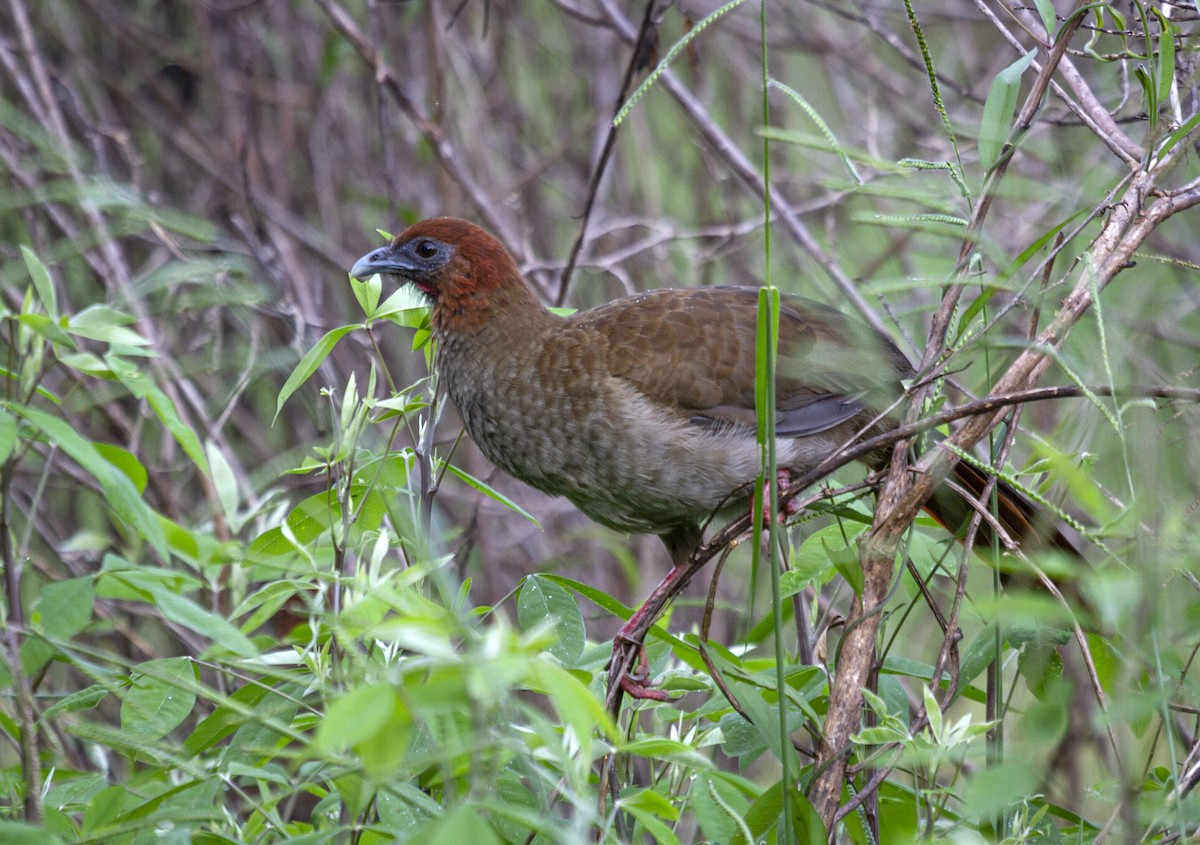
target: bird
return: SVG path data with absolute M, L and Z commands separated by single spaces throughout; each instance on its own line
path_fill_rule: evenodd
M 747 507 L 760 469 L 761 450 L 756 439 L 755 364 L 759 289 L 740 285 L 654 289 L 561 317 L 543 305 L 501 242 L 473 222 L 437 216 L 411 225 L 385 246 L 363 255 L 349 271 L 358 280 L 382 273 L 412 285 L 431 301 L 436 370 L 466 429 L 485 457 L 506 473 L 545 493 L 566 497 L 592 520 L 621 532 L 659 535 L 673 566 L 653 595 L 659 595 L 688 574 L 688 564 L 714 514 Z M 890 431 L 899 424 L 905 381 L 915 374 L 909 360 L 886 335 L 826 304 L 785 294 L 779 304 L 775 431 L 777 464 L 782 472 L 802 476 L 850 442 Z M 1009 484 L 998 483 L 999 522 L 1018 541 L 1038 534 L 1037 507 Z M 925 507 L 951 533 L 963 526 L 973 510 L 961 494 L 943 485 Z M 979 495 L 988 478 L 981 470 L 960 461 L 953 478 L 971 494 Z M 620 685 L 637 698 L 664 698 L 645 683 L 644 670 L 622 675 Z M 860 459 L 873 471 L 885 468 L 892 447 L 882 446 Z M 614 639 L 614 651 L 641 620 L 636 612 Z M 985 522 L 980 539 L 992 536 Z

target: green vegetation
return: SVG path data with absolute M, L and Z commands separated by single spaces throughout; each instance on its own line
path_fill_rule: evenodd
M 0 567 L 0 842 L 708 843 L 799 842 L 1184 842 L 1200 831 L 1200 683 L 1200 523 L 1198 146 L 1200 9 L 1193 4 L 809 4 L 668 4 L 652 16 L 657 40 L 619 98 L 644 8 L 614 3 L 261 3 L 101 0 L 12 0 L 0 13 Z M 992 392 L 1062 384 L 1075 397 L 1027 403 L 985 426 L 969 457 L 1026 489 L 1090 539 L 1087 567 L 1046 554 L 1032 562 L 1057 576 L 1063 596 L 1009 584 L 926 519 L 873 499 L 847 467 L 781 537 L 778 580 L 747 542 L 705 568 L 647 640 L 652 675 L 676 700 L 604 710 L 610 635 L 667 567 L 658 540 L 620 537 L 493 471 L 465 438 L 427 369 L 430 347 L 419 302 L 386 279 L 351 283 L 345 270 L 388 229 L 439 213 L 471 218 L 498 234 L 548 301 L 583 307 L 651 286 L 771 282 L 783 290 L 825 300 L 885 327 L 915 362 L 932 347 L 933 376 L 911 385 L 930 415 Z M 570 284 L 562 276 L 619 102 L 653 76 L 619 125 Z M 770 249 L 765 246 L 763 173 L 770 173 Z M 853 664 L 865 667 L 863 684 L 837 688 Z

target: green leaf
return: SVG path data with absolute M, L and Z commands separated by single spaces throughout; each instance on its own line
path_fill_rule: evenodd
M 687 743 L 663 737 L 655 737 L 651 736 L 629 742 L 621 748 L 622 753 L 670 762 L 696 769 L 712 769 L 713 765 L 710 760 Z
M 432 822 L 416 834 L 410 841 L 428 843 L 470 843 L 470 845 L 502 845 L 501 840 L 473 806 L 459 804 L 440 818 Z
M 780 293 L 777 287 L 760 288 L 758 300 L 755 365 L 755 398 L 757 441 L 761 446 L 774 436 L 774 420 L 776 415 L 774 381 L 770 376 L 776 372 L 779 330 Z
M 574 596 L 559 584 L 538 575 L 531 575 L 521 586 L 517 602 L 518 619 L 523 630 L 531 630 L 549 623 L 555 631 L 556 641 L 548 650 L 567 667 L 576 666 L 584 650 L 586 632 L 583 619 Z
M 1034 4 L 1037 10 L 1048 37 L 1052 44 L 1055 39 L 1055 34 L 1058 28 L 1057 15 L 1053 5 L 1052 0 L 1034 0 Z
M 199 439 L 194 430 L 181 419 L 174 403 L 162 389 L 131 363 L 116 355 L 110 354 L 105 357 L 105 362 L 109 369 L 134 397 L 147 403 L 184 452 L 205 475 L 209 475 L 209 466 Z
M 371 684 L 356 688 L 334 701 L 321 720 L 316 733 L 316 744 L 328 752 L 333 752 L 349 747 L 354 747 L 372 740 L 390 724 L 399 704 L 394 688 L 387 684 Z
M 823 542 L 830 560 L 836 570 L 848 583 L 857 595 L 861 595 L 865 581 L 865 575 L 856 549 L 848 547 L 839 548 L 831 548 Z
M 236 690 L 229 696 L 228 703 L 223 703 L 197 725 L 193 731 L 183 743 L 182 749 L 185 754 L 192 756 L 202 753 L 231 734 L 247 721 L 257 718 L 260 709 L 256 706 L 269 694 L 274 691 L 263 683 L 254 682 L 245 685 Z
M 640 790 L 627 798 L 623 797 L 618 803 L 619 807 L 635 817 L 652 837 L 657 845 L 679 845 L 680 841 L 671 828 L 660 819 L 657 811 L 666 801 L 660 797 L 660 801 L 651 803 L 654 794 L 648 790 Z
M 694 812 L 701 831 L 710 842 L 731 842 L 744 824 L 742 817 L 750 804 L 747 797 L 720 772 L 703 772 L 698 775 L 689 796 L 689 802 Z
M 0 409 L 0 464 L 6 462 L 11 455 L 17 441 L 18 427 L 15 418 L 5 409 Z
M 367 319 L 371 319 L 379 302 L 382 286 L 381 274 L 374 274 L 365 281 L 361 281 L 353 277 L 349 277 L 350 285 L 355 296 Z
M 56 835 L 47 831 L 43 828 L 16 822 L 6 821 L 0 821 L 0 845 L 29 845 L 34 842 L 38 845 L 61 845 L 63 840 Z
M 516 503 L 487 484 L 454 465 L 440 461 L 440 466 L 444 466 L 450 473 L 481 493 L 516 512 L 540 527 L 540 525 L 536 519 Z
M 372 315 L 373 321 L 386 319 L 402 327 L 418 329 L 426 328 L 431 311 L 430 300 L 414 286 L 406 284 L 394 291 Z
M 74 350 L 76 348 L 73 340 L 63 329 L 57 321 L 45 315 L 37 313 L 26 313 L 20 315 L 18 319 L 20 324 L 52 344 Z
M 55 646 L 40 636 L 32 635 L 26 637 L 21 644 L 19 651 L 21 670 L 27 677 L 32 677 L 38 674 L 59 652 Z
M 39 409 L 7 403 L 6 407 L 35 426 L 52 442 L 60 448 L 86 471 L 94 477 L 101 486 L 108 504 L 118 516 L 149 542 L 164 560 L 170 557 L 164 534 L 156 514 L 141 498 L 132 481 L 105 459 L 92 443 L 83 437 L 65 421 Z
M 1049 646 L 1028 645 L 1021 649 L 1018 659 L 1018 668 L 1029 691 L 1039 700 L 1043 700 L 1053 685 L 1063 677 L 1063 660 L 1057 649 Z
M 204 585 L 200 580 L 178 569 L 151 566 L 146 564 L 135 565 L 114 554 L 108 554 L 103 557 L 101 568 L 96 580 L 96 596 L 102 598 L 122 600 L 148 601 L 150 589 L 160 588 L 181 594 L 198 590 Z
M 295 506 L 287 515 L 286 522 L 296 542 L 303 544 L 310 543 L 330 528 L 333 523 L 341 519 L 341 504 L 337 497 L 337 491 L 327 490 L 309 497 Z M 288 548 L 292 548 L 289 541 Z
M 142 740 L 159 739 L 179 725 L 190 713 L 196 701 L 195 687 L 199 680 L 199 667 L 190 659 L 183 657 L 149 660 L 133 668 L 130 675 L 130 687 L 123 699 L 121 709 L 121 725 L 124 732 Z
M 543 691 L 550 697 L 562 722 L 572 728 L 578 741 L 586 743 L 598 728 L 612 741 L 621 735 L 611 720 L 603 705 L 590 690 L 568 671 L 547 661 L 536 661 L 532 666 L 531 688 Z
M 42 719 L 48 719 L 60 713 L 72 713 L 95 708 L 109 693 L 108 689 L 100 685 L 92 685 L 64 697 L 46 709 L 42 714 Z
M 811 584 L 823 584 L 835 570 L 830 550 L 841 551 L 853 547 L 854 540 L 867 530 L 866 524 L 844 521 L 821 529 L 806 538 L 793 554 L 788 570 L 781 575 L 781 596 L 787 598 Z
M 1167 103 L 1170 99 L 1170 93 L 1176 72 L 1174 33 L 1174 29 L 1171 23 L 1156 6 L 1150 9 L 1158 19 L 1160 33 L 1158 41 L 1159 45 L 1159 51 L 1154 63 L 1157 85 L 1157 96 L 1159 103 Z
M 1134 74 L 1142 88 L 1146 103 L 1146 111 L 1150 121 L 1151 131 L 1155 128 L 1158 116 L 1159 104 L 1156 85 L 1151 79 L 1149 74 L 1144 65 L 1138 64 L 1134 70 Z
M 979 156 L 981 165 L 989 170 L 997 164 L 1004 147 L 1015 111 L 1022 73 L 1030 66 L 1036 51 L 1031 51 L 998 73 L 994 80 L 985 103 L 979 135 Z
M 53 282 L 47 269 L 35 253 L 25 245 L 21 245 L 21 251 L 27 268 L 29 272 L 39 299 L 52 320 L 57 321 L 58 316 L 58 307 L 56 294 Z
M 241 657 L 254 657 L 260 654 L 252 642 L 224 617 L 201 607 L 190 599 L 158 585 L 153 585 L 147 589 L 154 604 L 168 620 L 205 636 L 215 644 Z
M 1040 779 L 1027 762 L 1012 760 L 985 769 L 973 775 L 961 793 L 965 805 L 973 815 L 981 819 L 993 817 L 1009 807 L 1018 803 L 1039 789 Z
M 93 446 L 102 457 L 119 470 L 133 483 L 139 495 L 144 494 L 148 481 L 148 474 L 144 466 L 132 453 L 125 449 L 116 445 L 98 442 L 93 442 Z
M 240 496 L 236 478 L 230 465 L 217 445 L 210 440 L 205 443 L 205 450 L 211 477 L 226 520 L 232 527 L 237 525 L 236 517 Z
M 120 786 L 110 786 L 97 793 L 88 804 L 83 819 L 83 832 L 87 834 L 105 828 L 118 819 L 122 813 L 125 800 L 129 794 L 125 788 Z
M 239 628 L 243 633 L 249 634 L 268 621 L 289 599 L 307 589 L 315 589 L 309 582 L 293 580 L 284 580 L 271 582 L 245 598 L 230 615 L 230 619 L 237 619 L 247 613 L 252 613 L 240 623 Z
M 112 379 L 113 375 L 110 368 L 98 357 L 94 354 L 89 352 L 64 353 L 59 356 L 59 362 L 64 365 L 73 368 L 86 375 L 103 379 Z
M 36 618 L 40 623 L 42 631 L 52 638 L 67 640 L 84 629 L 91 619 L 94 600 L 94 589 L 91 577 L 84 576 L 48 584 L 43 588 L 37 604 Z
M 1165 155 L 1194 130 L 1200 123 L 1200 111 L 1197 111 L 1177 129 L 1169 135 L 1159 147 L 1156 153 L 1158 159 Z
M 278 396 L 276 410 L 272 423 L 276 420 L 283 406 L 289 397 L 310 378 L 328 356 L 341 338 L 360 325 L 345 325 L 329 331 L 303 357 L 286 381 Z
M 98 304 L 89 307 L 69 318 L 67 329 L 70 333 L 114 345 L 139 347 L 150 345 L 145 337 L 125 327 L 137 321 L 131 316 L 105 305 Z

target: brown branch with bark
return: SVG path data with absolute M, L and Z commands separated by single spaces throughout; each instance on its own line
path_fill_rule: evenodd
M 881 488 L 873 526 L 859 552 L 865 578 L 862 593 L 856 597 L 832 687 L 817 775 L 808 793 L 827 828 L 834 824 L 842 791 L 851 736 L 859 724 L 863 690 L 875 661 L 875 641 L 882 609 L 892 578 L 893 562 L 904 534 L 924 503 L 952 469 L 962 453 L 968 452 L 1001 422 L 1006 411 L 999 409 L 972 417 L 946 441 L 927 452 L 909 472 L 904 443 L 897 444 L 891 469 Z M 1096 296 L 1126 267 L 1141 244 L 1166 219 L 1200 203 L 1200 185 L 1192 183 L 1173 191 L 1163 189 L 1163 180 L 1189 146 L 1181 142 L 1159 159 L 1147 163 L 1131 177 L 1124 192 L 1109 209 L 1109 214 L 1088 253 L 1071 291 L 1050 323 L 994 384 L 990 398 L 1031 390 L 1053 360 L 1052 352 L 1060 348 L 1070 331 L 1093 304 Z M 1053 74 L 1081 17 L 1077 13 L 1059 35 L 1015 124 L 1023 132 L 1029 129 Z M 957 282 L 949 287 L 930 328 L 924 365 L 929 367 L 940 355 L 963 286 Z M 994 172 L 970 225 L 973 232 L 980 230 L 999 181 L 1012 158 L 1003 154 L 1004 167 Z M 917 391 L 914 413 L 919 412 L 922 391 Z M 971 251 L 965 242 L 959 264 Z

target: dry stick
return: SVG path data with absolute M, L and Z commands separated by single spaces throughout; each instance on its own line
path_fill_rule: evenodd
M 992 395 L 965 405 L 945 410 L 836 451 L 807 473 L 790 480 L 780 495 L 781 506 L 790 502 L 806 489 L 841 467 L 891 444 L 909 439 L 928 430 L 966 418 L 985 414 L 1004 413 L 1010 406 L 1054 399 L 1115 396 L 1120 397 L 1162 399 L 1200 403 L 1200 388 L 1185 388 L 1170 386 L 1120 388 L 1104 385 L 1086 387 L 1075 385 L 1062 385 L 1027 389 L 1002 395 Z M 694 554 L 692 560 L 698 566 L 702 566 L 730 545 L 739 541 L 751 527 L 750 515 L 744 515 L 722 527 L 714 537 Z
M 1127 263 L 1135 250 L 1157 225 L 1173 214 L 1200 203 L 1200 185 L 1163 198 L 1141 213 L 1141 200 L 1154 182 L 1154 171 L 1138 174 L 1122 205 L 1116 208 L 1093 248 L 1094 254 L 1102 259 L 1094 275 L 1085 270 L 1075 288 L 1050 326 L 1039 335 L 1036 347 L 1023 353 L 996 385 L 996 390 L 1005 390 L 1032 382 L 1049 366 L 1051 358 L 1040 350 L 1058 348 L 1068 331 L 1092 303 L 1092 292 L 1101 290 Z M 911 507 L 911 501 L 931 490 L 931 485 L 947 471 L 956 459 L 946 449 L 939 448 L 931 451 L 917 466 L 921 470 L 912 495 L 904 505 Z M 970 420 L 948 441 L 949 445 L 962 449 L 968 448 L 984 436 L 1000 417 L 994 412 Z M 898 508 L 892 519 L 903 520 L 907 511 Z
M 81 190 L 86 189 L 88 179 L 79 166 L 66 122 L 51 84 L 49 72 L 41 55 L 22 0 L 14 0 L 12 7 L 22 47 L 26 53 L 36 84 L 37 96 L 26 90 L 29 107 L 57 143 L 72 180 Z M 104 282 L 114 281 L 121 295 L 138 321 L 139 327 L 156 349 L 161 347 L 157 328 L 142 299 L 136 296 L 132 288 L 132 276 L 125 258 L 110 231 L 102 210 L 88 198 L 85 190 L 79 203 L 89 228 L 98 235 L 97 245 L 104 262 L 90 257 L 90 251 L 84 251 L 90 264 Z M 149 366 L 160 373 L 159 383 L 186 424 L 193 428 L 201 428 L 195 422 L 195 417 L 204 423 L 203 429 L 231 456 L 232 451 L 224 437 L 213 429 L 204 399 L 169 355 L 151 359 Z M 197 477 L 221 534 L 228 531 L 215 487 L 203 472 Z M 9 67 L 10 72 L 16 75 L 16 67 Z
M 440 125 L 424 115 L 402 86 L 397 75 L 371 40 L 364 34 L 348 11 L 333 0 L 316 0 L 340 34 L 348 40 L 366 63 L 373 69 L 376 83 L 388 93 L 429 144 L 436 158 L 449 177 L 463 190 L 476 212 L 505 243 L 514 246 L 520 243 L 514 231 L 496 211 L 499 205 L 491 200 L 484 189 L 468 171 L 453 145 L 448 141 Z
M 589 187 L 584 210 L 580 218 L 578 234 L 573 244 L 559 282 L 559 288 L 554 300 L 555 306 L 561 307 L 564 303 L 574 269 L 587 235 L 587 231 L 598 193 L 600 183 L 615 148 L 618 126 L 610 121 L 601 155 L 595 167 Z M 614 116 L 618 113 L 627 97 L 635 74 L 643 64 L 647 35 L 652 25 L 655 0 L 648 0 L 642 23 L 633 46 L 622 84 L 614 108 Z
M 1059 62 L 1058 70 L 1066 80 L 1080 102 L 1074 102 L 1057 82 L 1051 82 L 1051 89 L 1081 122 L 1108 146 L 1110 150 L 1132 168 L 1137 168 L 1144 152 L 1120 127 L 1106 108 L 1098 101 L 1069 56 L 1064 55 Z M 982 0 L 975 0 L 975 6 L 1018 53 L 1025 53 L 1025 46 L 1004 24 L 988 4 Z M 1050 40 L 1039 17 L 1029 9 L 1005 9 L 1011 17 L 1019 18 L 1021 26 L 1040 40 L 1044 47 Z M 1034 69 L 1041 70 L 1035 59 Z
M 910 480 L 907 465 L 907 449 L 905 443 L 897 443 L 893 450 L 892 461 L 880 492 L 872 530 L 867 534 L 860 554 L 864 573 L 862 591 L 855 599 L 832 685 L 820 758 L 821 770 L 809 787 L 809 799 L 831 836 L 843 786 L 850 737 L 858 724 L 862 705 L 862 689 L 867 683 L 875 657 L 875 637 L 880 621 L 878 610 L 886 599 L 896 553 L 903 533 L 935 488 L 927 474 Z M 1028 131 L 1033 122 L 1056 67 L 1083 18 L 1077 14 L 1063 28 L 1016 119 L 998 165 L 990 173 L 981 198 L 975 208 L 960 251 L 956 272 L 965 266 L 991 205 L 993 196 L 1012 159 L 1012 142 Z M 962 289 L 961 283 L 950 284 L 931 323 L 921 369 L 928 369 L 940 357 Z M 925 397 L 932 389 L 932 384 L 917 389 L 908 413 L 909 423 L 919 418 Z M 937 480 L 938 484 L 952 468 L 949 451 L 934 448 L 931 453 L 947 456 Z M 968 448 L 984 436 L 990 425 L 964 446 Z M 1032 380 L 1006 387 L 1005 392 L 1032 384 Z
M 724 159 L 727 165 L 751 190 L 760 199 L 766 194 L 766 184 L 761 174 L 741 149 L 719 126 L 705 107 L 669 69 L 660 74 L 659 82 L 674 98 L 713 149 Z M 888 334 L 886 325 L 832 256 L 825 252 L 806 225 L 801 221 L 779 185 L 772 184 L 770 194 L 771 210 L 783 223 L 793 238 L 825 271 L 841 293 L 857 310 L 864 321 L 883 334 Z M 628 42 L 632 42 L 638 32 L 614 0 L 597 0 L 615 31 Z
M 25 616 L 21 593 L 20 575 L 22 567 L 15 557 L 8 528 L 10 521 L 8 507 L 11 500 L 11 485 L 14 462 L 10 460 L 4 462 L 0 475 L 0 562 L 3 566 L 8 615 L 5 642 L 8 663 L 12 670 L 16 695 L 17 722 L 20 728 L 19 746 L 21 761 L 21 776 L 24 787 L 24 820 L 32 824 L 39 824 L 42 820 L 42 805 L 41 801 L 42 781 L 37 712 L 35 708 L 30 678 L 22 669 L 20 650 L 21 639 L 17 632 L 23 629 Z

